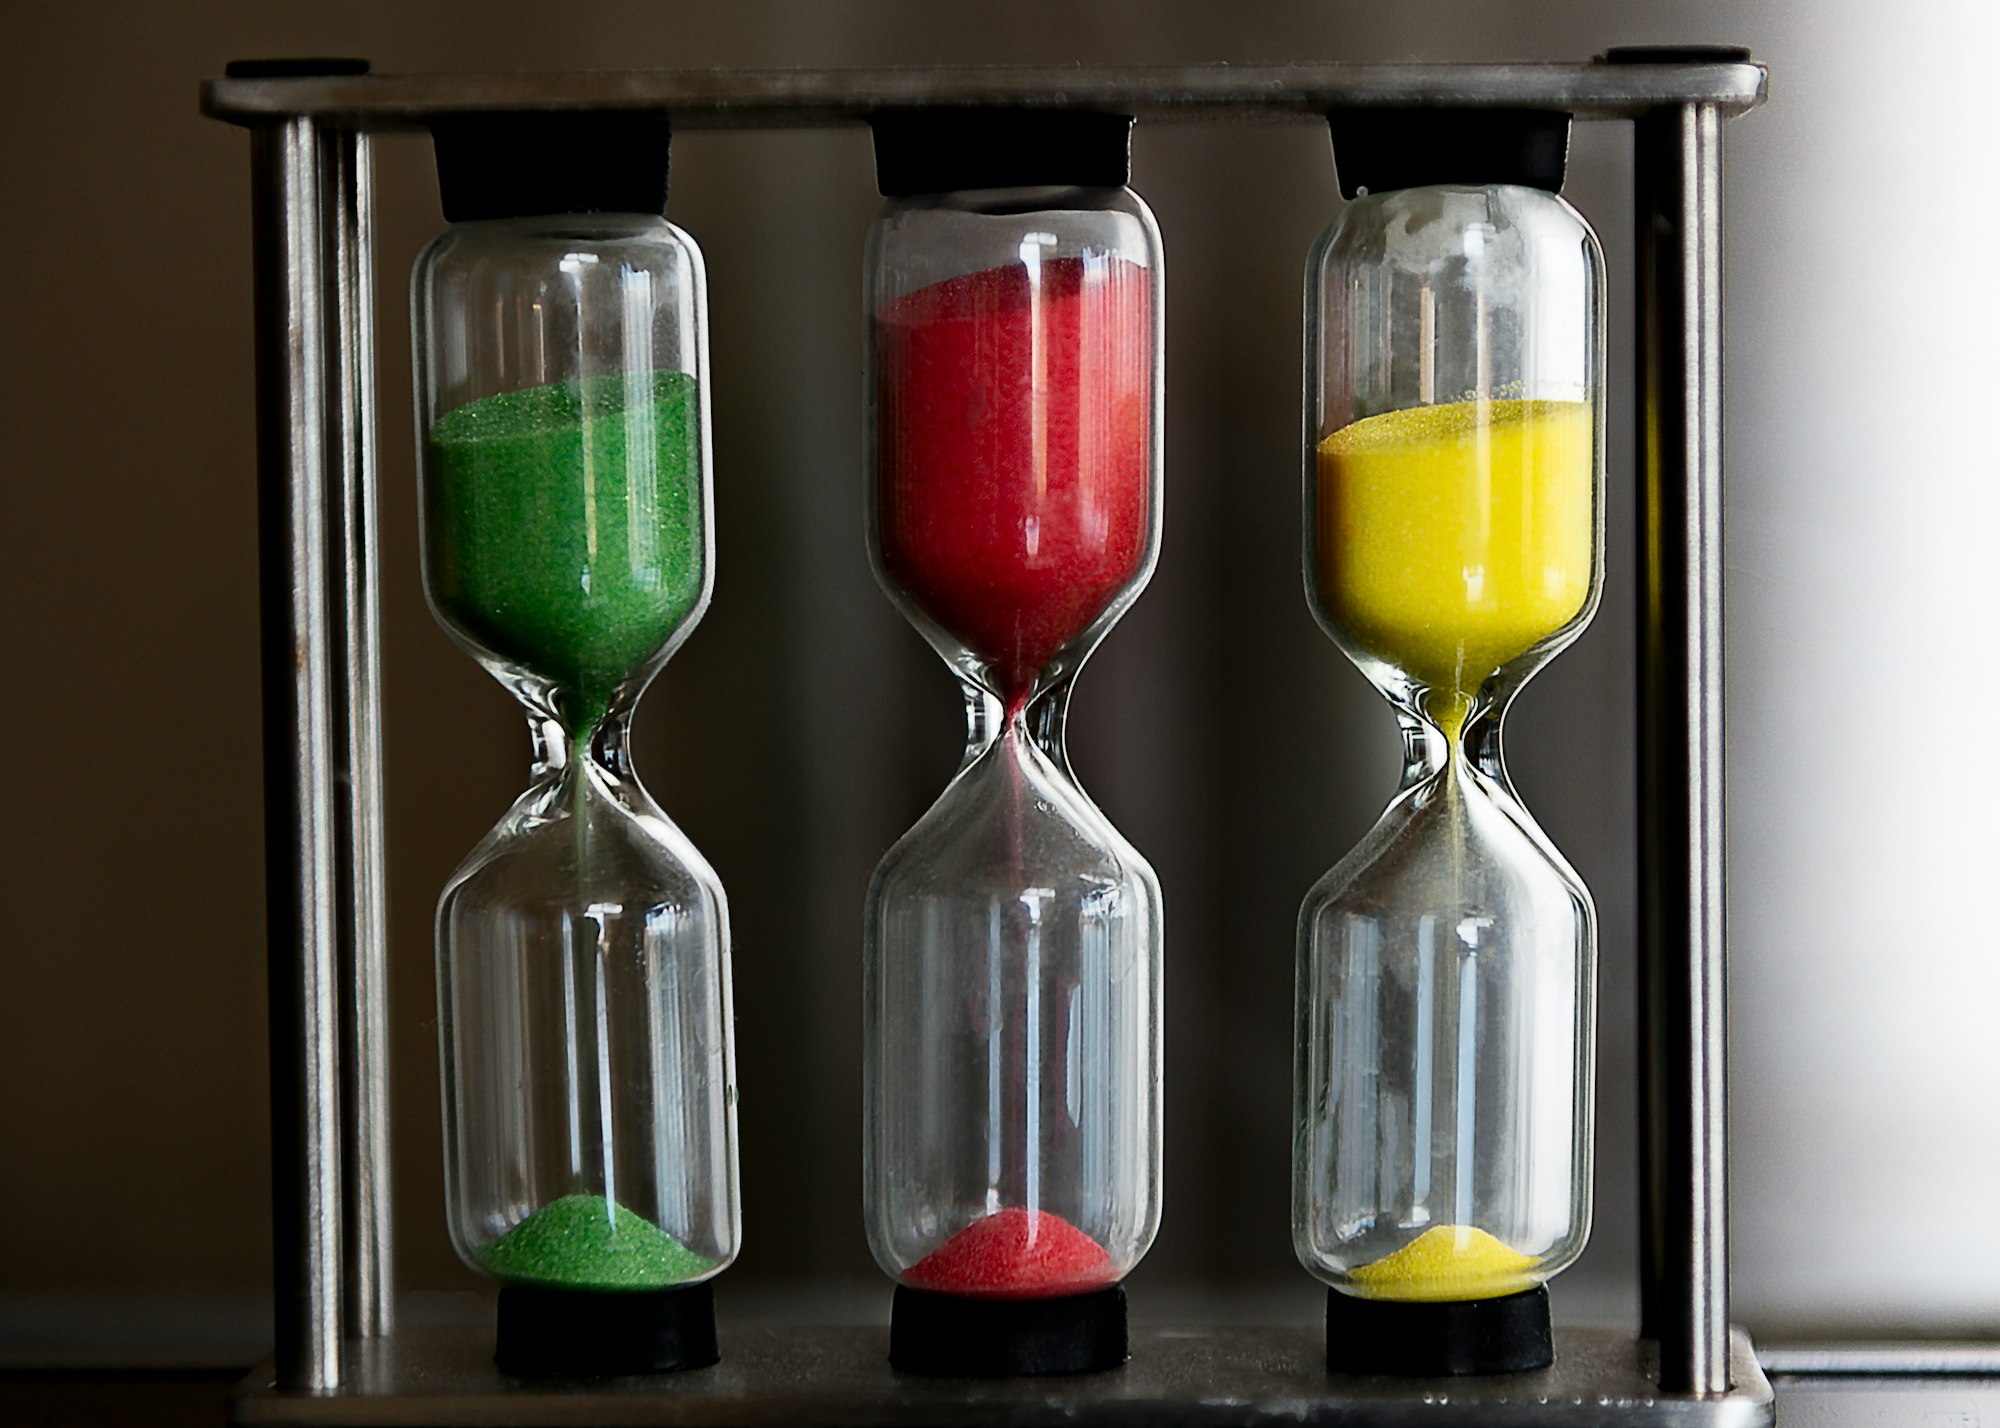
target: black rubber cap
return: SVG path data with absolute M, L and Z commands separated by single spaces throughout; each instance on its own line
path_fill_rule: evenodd
M 900 1286 L 895 1290 L 891 1326 L 890 1363 L 897 1371 L 920 1375 L 987 1378 L 1085 1373 L 1114 1369 L 1129 1359 L 1126 1297 L 1122 1286 L 1064 1298 L 1037 1300 L 987 1300 L 932 1293 Z
M 451 222 L 557 214 L 606 212 L 660 215 L 668 196 L 670 123 L 664 112 L 597 112 L 565 113 L 486 113 L 444 117 L 431 122 L 444 215 Z
M 1358 1299 L 1329 1289 L 1327 1320 L 1327 1364 L 1331 1373 L 1428 1377 L 1517 1372 L 1548 1367 L 1554 1359 L 1547 1289 L 1540 1286 L 1520 1294 L 1463 1302 L 1402 1302 Z
M 720 1359 L 711 1286 L 707 1283 L 659 1291 L 591 1292 L 510 1286 L 500 1291 L 495 1362 L 504 1373 L 520 1377 L 602 1377 L 666 1372 L 712 1366 Z
M 1364 107 L 1336 111 L 1328 115 L 1340 193 L 1346 198 L 1420 186 L 1514 184 L 1558 193 L 1564 183 L 1571 116 L 1561 111 L 1515 109 Z
M 1598 62 L 1609 64 L 1676 64 L 1741 63 L 1751 61 L 1753 52 L 1749 47 L 1725 45 L 1659 45 L 1655 46 L 1625 46 L 1609 48 Z
M 1082 111 L 943 107 L 884 110 L 872 115 L 879 192 L 888 197 L 965 190 L 1044 186 L 1119 187 L 1129 182 L 1132 115 Z
M 371 65 L 366 59 L 342 57 L 300 57 L 235 60 L 227 63 L 224 74 L 229 78 L 252 79 L 366 75 Z

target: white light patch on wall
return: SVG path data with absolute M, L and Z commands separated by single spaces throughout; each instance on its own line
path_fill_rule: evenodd
M 2000 567 L 2000 463 L 1993 412 L 2000 403 L 2000 263 L 1991 256 L 2000 192 L 1977 158 L 2000 147 L 1987 70 L 2000 12 L 1974 4 L 1903 6 L 1851 0 L 1790 15 L 1773 60 L 1773 103 L 1731 127 L 1728 199 L 1730 773 L 1736 1264 L 1739 1314 L 1753 1323 L 1880 1324 L 1942 1332 L 1990 1321 L 2000 1299 L 2000 938 L 1988 901 L 2000 878 L 2000 744 L 1987 726 L 2000 705 L 2000 662 L 1989 653 Z M 1883 75 L 1922 73 L 1920 95 L 1883 96 Z

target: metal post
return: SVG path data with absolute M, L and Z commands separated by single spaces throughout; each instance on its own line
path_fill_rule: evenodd
M 344 1248 L 343 1324 L 346 1335 L 371 1339 L 391 1332 L 393 1311 L 389 1137 L 386 943 L 380 750 L 371 174 L 368 137 L 350 130 L 322 130 L 318 137 L 321 195 L 326 205 L 323 280 L 327 349 L 326 451 L 339 464 L 328 511 L 327 598 L 338 665 L 330 691 L 335 776 L 334 843 L 340 1014 L 341 1153 Z
M 1639 785 L 1643 1328 L 1660 1345 L 1662 1390 L 1717 1395 L 1729 1389 L 1724 952 L 1720 252 L 1720 118 L 1713 104 L 1690 104 L 1648 113 L 1635 124 L 1638 279 L 1641 509 L 1639 671 Z
M 328 703 L 330 635 L 324 585 L 326 566 L 325 347 L 321 277 L 323 235 L 314 122 L 296 118 L 257 126 L 252 135 L 266 865 L 270 1013 L 277 1374 L 280 1387 L 324 1391 L 340 1383 L 340 1221 L 333 852 L 333 745 Z

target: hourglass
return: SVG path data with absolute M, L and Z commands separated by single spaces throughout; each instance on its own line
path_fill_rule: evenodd
M 1595 933 L 1590 895 L 1514 794 L 1500 751 L 1503 715 L 1520 686 L 1589 622 L 1601 583 L 1601 258 L 1591 229 L 1560 197 L 1569 118 L 1565 114 L 1355 110 L 1334 118 L 1335 153 L 1347 206 L 1316 249 L 1309 273 L 1305 586 L 1317 620 L 1397 710 L 1405 758 L 1398 793 L 1374 828 L 1307 895 L 1299 926 L 1293 1234 L 1300 1261 L 1329 1285 L 1328 1359 L 1336 1370 L 1422 1374 L 1527 1369 L 1551 1362 L 1546 1280 L 1577 1258 L 1589 1232 Z
M 1149 1247 L 1159 1215 L 1161 897 L 1153 871 L 1076 784 L 1063 744 L 1065 710 L 1081 663 L 1150 577 L 1160 530 L 1161 248 L 1151 213 L 1128 188 L 1130 118 L 1108 114 L 932 111 L 880 114 L 875 123 L 880 188 L 889 200 L 871 233 L 866 267 L 871 398 L 869 548 L 881 586 L 962 680 L 970 729 L 964 761 L 941 797 L 880 863 L 868 891 L 865 919 L 865 1210 L 872 1253 L 896 1282 L 890 1358 L 902 1370 L 984 1376 L 1109 1368 L 1127 1356 L 1123 1278 Z
M 664 219 L 667 124 L 645 115 L 505 117 L 440 123 L 434 128 L 448 229 L 421 254 L 413 281 L 425 589 L 437 619 L 525 708 L 535 746 L 531 785 L 452 877 L 437 910 L 437 953 L 449 1227 L 460 1256 L 501 1285 L 497 1361 L 510 1373 L 571 1375 L 644 1372 L 712 1363 L 718 1354 L 708 1281 L 735 1257 L 738 1231 L 727 911 L 717 876 L 639 784 L 628 755 L 630 714 L 646 685 L 704 611 L 711 581 L 704 271 L 695 243 Z

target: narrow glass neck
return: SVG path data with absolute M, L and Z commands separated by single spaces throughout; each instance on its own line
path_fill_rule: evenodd
M 1426 715 L 1399 704 L 1398 711 L 1404 743 L 1404 769 L 1401 786 L 1405 790 L 1445 773 L 1456 776 L 1468 768 L 1505 787 L 1506 781 L 1500 741 L 1505 704 L 1495 704 L 1466 710 L 1463 705 Z
M 967 710 L 968 738 L 965 762 L 968 766 L 1001 739 L 1014 739 L 1031 746 L 1059 768 L 1067 769 L 1065 739 L 1067 708 L 1073 686 L 1066 677 L 1039 691 L 1026 705 L 1010 715 L 1001 702 L 989 692 L 968 681 L 961 684 Z
M 534 775 L 538 780 L 561 776 L 579 758 L 588 758 L 598 769 L 620 779 L 630 780 L 632 773 L 629 750 L 630 706 L 607 713 L 573 740 L 561 720 L 545 712 L 530 712 L 529 720 L 534 751 Z

